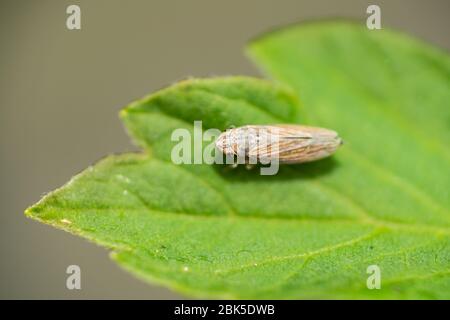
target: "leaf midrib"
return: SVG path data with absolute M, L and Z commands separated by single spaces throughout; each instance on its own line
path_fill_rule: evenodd
M 445 234 L 450 236 L 450 228 L 444 228 L 431 225 L 407 224 L 409 223 L 391 221 L 375 218 L 368 213 L 366 216 L 359 219 L 353 218 L 346 219 L 342 218 L 333 218 L 325 217 L 321 218 L 301 217 L 291 215 L 282 217 L 278 216 L 272 216 L 252 214 L 243 215 L 236 212 L 234 215 L 216 215 L 197 213 L 189 213 L 182 211 L 179 212 L 165 211 L 159 208 L 150 206 L 148 203 L 142 201 L 142 196 L 136 194 L 135 190 L 126 189 L 142 204 L 143 208 L 126 208 L 122 210 L 131 211 L 147 211 L 159 214 L 170 214 L 176 216 L 182 216 L 196 220 L 200 218 L 205 219 L 239 219 L 289 223 L 289 221 L 322 223 L 337 222 L 341 222 L 353 224 L 367 225 L 394 230 L 402 230 L 414 233 L 432 233 L 437 236 Z M 76 208 L 71 208 L 63 207 L 64 210 L 71 210 L 75 211 L 86 210 L 118 210 L 110 207 Z M 148 158 L 148 160 L 163 163 L 178 167 L 169 161 L 165 161 L 157 158 Z M 99 183 L 110 184 L 111 180 L 104 180 L 96 178 L 95 181 Z M 203 177 L 194 175 L 192 172 L 188 172 L 198 179 L 203 180 Z M 43 198 L 42 201 L 46 198 L 54 195 L 54 193 L 50 193 Z M 48 208 L 58 209 L 59 207 L 48 205 Z M 128 185 L 122 185 L 118 182 L 114 180 L 114 182 L 121 187 Z M 215 192 L 223 195 L 220 191 L 214 188 Z M 67 183 L 71 184 L 76 177 Z M 181 170 L 187 171 L 185 168 Z M 341 194 L 336 191 L 336 194 Z

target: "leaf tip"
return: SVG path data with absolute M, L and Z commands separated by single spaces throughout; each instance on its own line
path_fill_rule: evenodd
M 126 119 L 129 115 L 129 106 L 127 106 L 123 108 L 119 111 L 119 117 L 122 121 Z
M 43 207 L 37 203 L 25 209 L 24 213 L 25 215 L 26 216 L 30 218 L 35 218 L 43 211 Z

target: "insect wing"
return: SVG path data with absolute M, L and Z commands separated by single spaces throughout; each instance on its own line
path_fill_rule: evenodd
M 248 155 L 251 159 L 252 157 L 260 159 L 266 158 L 271 159 L 277 157 L 280 162 L 298 162 L 298 153 L 300 153 L 309 146 L 312 140 L 311 134 L 306 131 L 302 130 L 303 126 L 287 125 L 282 125 L 280 126 L 265 126 L 259 134 L 258 144 L 249 150 Z

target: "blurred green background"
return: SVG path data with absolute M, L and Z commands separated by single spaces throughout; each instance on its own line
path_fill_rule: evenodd
M 179 0 L 124 1 L 116 0 L 67 1 L 63 0 L 44 1 L 0 0 L 0 92 L 1 186 L 0 237 L 0 299 L 17 298 L 138 298 L 161 299 L 182 297 L 165 289 L 140 282 L 110 261 L 106 250 L 77 237 L 25 218 L 23 209 L 40 199 L 41 195 L 62 185 L 73 175 L 107 154 L 134 150 L 118 118 L 119 109 L 133 100 L 183 78 L 239 74 L 261 76 L 242 52 L 248 39 L 274 28 L 302 20 L 332 17 L 347 17 L 365 20 L 367 5 L 380 4 L 383 25 L 400 29 L 449 50 L 450 0 L 423 1 L 417 0 L 376 1 L 288 0 L 279 1 L 253 0 L 249 1 Z M 82 273 L 82 290 L 68 291 L 65 286 L 66 268 L 71 264 L 80 265 Z M 66 30 L 66 7 L 71 4 L 80 5 L 82 13 L 82 29 L 77 31 Z

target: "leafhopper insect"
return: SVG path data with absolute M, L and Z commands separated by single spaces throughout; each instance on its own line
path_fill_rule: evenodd
M 251 125 L 230 129 L 222 133 L 216 140 L 216 147 L 227 156 L 237 156 L 238 158 L 245 159 L 246 164 L 266 163 L 271 160 L 275 159 L 282 164 L 294 164 L 315 161 L 332 155 L 342 143 L 342 140 L 335 131 L 317 127 L 281 124 L 279 125 Z

